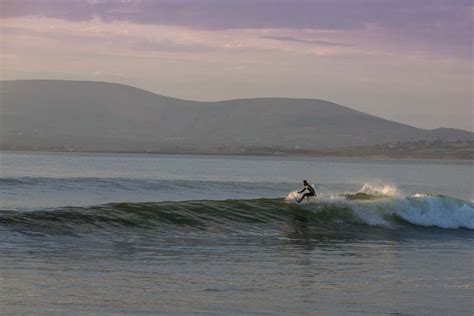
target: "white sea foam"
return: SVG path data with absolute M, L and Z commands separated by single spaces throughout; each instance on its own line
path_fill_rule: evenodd
M 423 226 L 432 226 L 451 229 L 462 228 L 474 229 L 474 203 L 446 196 L 423 194 L 420 193 L 409 196 L 404 196 L 400 194 L 396 187 L 386 185 L 382 186 L 364 185 L 360 190 L 355 193 L 348 193 L 341 195 L 320 196 L 314 200 L 310 200 L 302 204 L 302 207 L 317 211 L 323 206 L 328 205 L 350 209 L 357 218 L 368 225 L 393 227 L 397 224 L 393 220 L 394 215 L 412 224 Z M 366 199 L 350 199 L 348 196 L 363 193 L 369 195 Z M 292 192 L 286 197 L 287 201 L 293 201 L 300 195 L 296 192 Z
M 286 201 L 291 202 L 292 202 L 300 198 L 301 194 L 296 191 L 292 191 L 294 192 L 290 192 L 285 199 Z
M 399 195 L 399 193 L 396 187 L 391 185 L 380 185 L 368 184 L 364 184 L 363 187 L 356 193 L 361 193 L 378 196 L 394 196 Z
M 410 223 L 425 226 L 435 226 L 443 228 L 465 228 L 474 229 L 474 204 L 472 203 L 445 196 L 438 196 L 419 194 L 408 197 L 401 200 L 394 213 Z

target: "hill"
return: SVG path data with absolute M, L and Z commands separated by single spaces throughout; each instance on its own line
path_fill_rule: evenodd
M 331 102 L 316 99 L 264 98 L 230 100 L 217 102 L 199 102 L 166 97 L 129 86 L 103 82 L 43 80 L 21 80 L 17 81 L 0 81 L 1 118 L 0 131 L 1 135 L 0 144 L 1 148 L 43 148 L 47 149 L 72 148 L 76 150 L 127 151 L 198 149 L 205 150 L 221 146 L 232 148 L 259 147 L 269 147 L 295 149 L 310 149 L 376 145 L 384 143 L 424 140 L 456 141 L 474 139 L 474 133 L 456 129 L 443 128 L 432 130 L 421 129 L 369 115 Z

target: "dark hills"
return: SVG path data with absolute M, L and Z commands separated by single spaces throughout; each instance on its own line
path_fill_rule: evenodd
M 441 128 L 432 130 L 421 129 L 373 116 L 333 103 L 316 99 L 264 98 L 230 100 L 217 102 L 199 102 L 166 97 L 129 86 L 104 82 L 37 80 L 20 80 L 16 81 L 1 81 L 0 86 L 0 127 L 2 148 L 57 148 L 66 147 L 78 150 L 117 151 L 126 150 L 159 150 L 165 148 L 199 148 L 205 150 L 220 146 L 240 148 L 255 147 L 298 149 L 314 149 L 372 145 L 386 143 L 425 140 L 455 141 L 460 140 L 474 140 L 474 133 L 456 129 Z

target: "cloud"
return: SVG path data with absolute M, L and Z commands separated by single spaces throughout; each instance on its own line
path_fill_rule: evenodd
M 308 44 L 313 44 L 327 46 L 347 47 L 351 47 L 353 45 L 342 43 L 334 42 L 319 40 L 310 40 L 297 38 L 289 36 L 260 36 L 259 38 L 275 40 L 279 41 L 292 42 Z
M 384 30 L 387 38 L 400 43 L 410 42 L 436 54 L 455 56 L 465 58 L 472 58 L 472 49 L 473 7 L 472 0 L 387 0 L 383 1 L 375 0 L 296 0 L 292 1 L 270 0 L 262 1 L 240 0 L 99 0 L 0 0 L 0 17 L 18 17 L 31 16 L 57 18 L 72 21 L 87 21 L 98 19 L 108 22 L 117 21 L 126 21 L 130 23 L 184 27 L 203 30 L 261 29 L 324 30 L 361 30 L 370 25 Z
M 192 53 L 200 53 L 213 51 L 215 48 L 201 42 L 193 41 L 173 40 L 177 35 L 171 31 L 159 33 L 159 36 L 150 36 L 150 30 L 145 27 L 130 32 L 126 24 L 121 24 L 109 25 L 99 21 L 86 24 L 80 24 L 68 22 L 62 23 L 52 19 L 20 19 L 12 22 L 11 25 L 5 22 L 1 29 L 2 35 L 6 38 L 36 38 L 51 39 L 63 43 L 79 43 L 82 45 L 92 45 L 106 47 L 119 47 L 136 51 L 149 52 Z
M 158 41 L 145 39 L 139 39 L 131 38 L 127 40 L 129 46 L 143 51 L 154 51 L 177 52 L 187 52 L 196 53 L 209 52 L 215 50 L 211 47 L 206 45 L 200 44 L 195 44 L 179 43 L 169 39 L 162 40 Z
M 125 20 L 136 23 L 201 27 L 206 29 L 269 28 L 350 29 L 360 27 L 368 23 L 391 27 L 403 27 L 409 25 L 427 26 L 441 23 L 447 27 L 449 23 L 472 22 L 472 1 L 468 0 L 451 1 L 447 0 L 387 0 L 383 1 L 375 0 L 315 0 L 311 1 L 305 0 L 284 1 L 278 0 L 257 1 L 243 0 L 226 0 L 220 1 L 208 0 L 111 0 L 2 0 L 0 15 L 5 17 L 26 16 L 40 16 L 73 20 L 89 20 L 95 18 L 106 20 Z
M 320 41 L 302 40 L 297 35 L 284 37 L 278 36 L 281 30 L 223 30 L 219 31 L 203 30 L 192 30 L 182 27 L 136 24 L 125 21 L 105 22 L 99 19 L 80 22 L 49 18 L 29 17 L 3 18 L 1 30 L 7 43 L 22 41 L 27 41 L 34 38 L 39 39 L 47 39 L 62 45 L 80 45 L 84 50 L 88 49 L 92 55 L 95 49 L 102 52 L 106 50 L 112 53 L 117 50 L 133 51 L 137 53 L 180 53 L 201 54 L 208 53 L 247 54 L 251 55 L 266 54 L 270 52 L 279 52 L 287 56 L 316 55 L 320 57 L 353 54 L 354 50 L 349 51 L 350 46 L 338 41 Z M 276 41 L 298 41 L 314 45 L 279 45 Z M 304 32 L 302 37 L 311 38 L 329 35 L 316 32 Z M 285 31 L 291 35 L 291 31 Z

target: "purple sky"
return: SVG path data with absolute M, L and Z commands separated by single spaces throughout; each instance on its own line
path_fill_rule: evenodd
M 116 81 L 136 85 L 160 93 L 195 99 L 217 99 L 270 95 L 326 98 L 364 111 L 423 127 L 450 126 L 472 129 L 472 97 L 473 1 L 457 0 L 259 0 L 187 0 L 0 0 L 0 16 L 2 31 L 3 73 L 7 79 L 38 77 Z M 460 112 L 451 119 L 447 118 L 446 102 Z M 135 64 L 135 70 L 124 65 L 124 58 Z M 43 55 L 28 55 L 27 50 L 36 49 Z M 57 46 L 67 42 L 71 49 Z M 28 70 L 18 66 L 32 64 Z
M 173 25 L 214 30 L 233 29 L 285 28 L 300 29 L 331 29 L 335 30 L 360 28 L 368 24 L 374 24 L 392 31 L 399 36 L 408 40 L 415 41 L 430 48 L 434 53 L 454 55 L 472 59 L 473 0 L 468 0 L 295 0 L 262 0 L 258 1 L 240 0 L 170 0 L 166 1 L 152 0 L 1 0 L 2 8 L 0 15 L 4 17 L 33 16 L 41 16 L 57 18 L 73 21 L 84 21 L 99 18 L 105 21 L 124 20 L 142 24 Z

